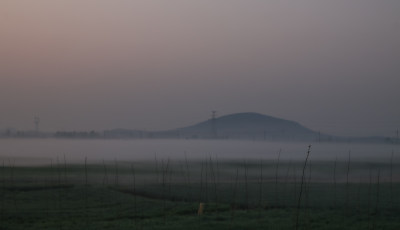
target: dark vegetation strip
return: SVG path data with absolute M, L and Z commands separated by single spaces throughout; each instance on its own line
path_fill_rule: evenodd
M 3 187 L 4 190 L 15 192 L 23 192 L 36 191 L 45 190 L 64 189 L 70 189 L 74 187 L 76 185 L 72 184 L 67 184 L 63 185 L 61 184 L 59 185 L 48 185 L 40 186 L 36 185 L 28 186 L 11 186 Z

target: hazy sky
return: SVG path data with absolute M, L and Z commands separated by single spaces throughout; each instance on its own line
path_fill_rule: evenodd
M 219 115 L 241 112 L 257 112 L 296 121 L 314 130 L 339 135 L 378 135 L 393 136 L 400 123 L 400 1 L 396 0 L 299 0 L 295 1 L 275 0 L 141 0 L 0 0 L 0 128 L 33 129 L 33 116 L 41 117 L 41 130 L 100 130 L 119 127 L 156 130 L 186 126 L 209 118 L 212 110 L 217 110 Z

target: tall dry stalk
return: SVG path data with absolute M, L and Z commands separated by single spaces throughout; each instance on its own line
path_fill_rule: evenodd
M 15 176 L 14 172 L 15 166 L 15 160 L 11 161 L 9 158 L 10 175 L 10 187 L 13 188 L 14 188 L 15 184 Z M 18 208 L 16 195 L 17 195 L 14 191 L 12 194 L 14 207 L 16 212 L 18 212 Z
M 116 159 L 115 160 L 115 178 L 114 185 L 117 187 L 119 184 L 119 176 L 118 163 Z
M 88 178 L 87 161 L 87 157 L 85 157 L 84 165 L 85 173 L 85 216 L 86 226 L 87 230 L 89 227 L 89 223 L 88 219 L 89 221 L 88 214 Z
M 192 200 L 191 183 L 190 173 L 188 161 L 186 152 L 184 153 L 185 157 L 185 161 L 187 182 L 188 199 L 188 200 Z
M 209 159 L 210 161 L 210 172 L 212 177 L 214 190 L 215 202 L 218 203 L 218 199 L 217 186 L 217 182 L 216 173 L 214 168 L 214 164 L 211 155 Z
M 275 198 L 277 206 L 279 206 L 280 202 L 279 201 L 278 182 L 278 175 L 280 162 L 281 150 L 282 149 L 279 149 L 278 153 L 277 164 L 276 162 L 275 178 Z
M 304 189 L 305 195 L 305 207 L 308 208 L 309 208 L 310 202 L 309 204 L 310 200 L 309 197 L 311 181 L 312 167 L 311 161 L 310 159 L 308 164 L 309 172 L 308 179 L 305 180 L 305 191 Z
M 208 162 L 209 161 L 205 160 L 205 202 L 208 202 Z
M 249 206 L 249 199 L 248 182 L 248 170 L 246 161 L 244 161 L 244 168 L 245 190 L 245 205 L 246 205 L 245 207 L 248 212 Z
M 205 162 L 201 161 L 201 165 L 200 178 L 200 190 L 199 199 L 199 203 L 202 203 L 203 199 L 203 175 L 204 167 L 204 163 Z
M 346 192 L 345 209 L 347 213 L 349 210 L 349 175 L 350 169 L 351 155 L 351 151 L 349 151 L 348 155 L 348 159 L 346 175 Z
M 54 174 L 53 160 L 51 157 L 50 162 L 50 171 L 51 173 L 49 181 L 49 187 L 52 187 L 53 186 L 52 182 L 53 183 L 55 179 L 53 177 L 55 173 Z M 54 196 L 53 199 L 50 200 L 57 200 L 56 196 L 55 198 L 56 194 L 53 193 L 52 195 Z M 52 206 L 51 208 L 49 208 L 49 213 L 48 214 L 51 212 L 50 209 L 53 208 Z M 48 206 L 50 207 L 50 205 Z
M 311 149 L 311 145 L 309 145 L 308 148 L 307 155 L 304 164 L 303 168 L 301 181 L 300 188 L 299 196 L 297 206 L 296 223 L 295 229 L 297 230 L 299 227 L 299 218 L 300 210 L 301 200 L 303 189 L 304 179 L 305 175 L 305 171 L 307 164 L 308 159 L 310 154 Z
M 168 187 L 168 197 L 171 197 L 171 190 L 173 178 L 172 180 L 173 173 L 173 169 L 172 168 L 173 164 L 172 163 L 173 163 L 171 159 L 171 162 L 169 163 L 170 167 L 169 165 L 169 170 L 167 172 L 167 177 L 168 183 L 167 181 Z M 168 157 L 168 163 L 170 160 Z
M 288 195 L 288 185 L 290 180 L 289 179 L 290 171 L 292 167 L 292 159 L 290 159 L 288 163 L 288 164 L 285 176 L 284 185 L 284 197 L 287 197 Z M 288 204 L 288 203 L 287 199 L 283 199 L 283 206 L 287 206 Z
M 334 186 L 333 191 L 334 189 L 333 193 L 334 191 L 334 208 L 338 207 L 337 206 L 337 182 L 336 175 L 337 161 L 337 157 L 336 155 L 334 163 L 333 176 L 333 180 Z
M 164 225 L 166 222 L 166 174 L 165 176 L 166 172 L 166 169 L 164 169 L 164 160 L 161 160 L 162 179 L 162 184 L 163 200 L 163 213 Z
M 375 212 L 373 225 L 373 229 L 376 229 L 376 220 L 378 216 L 379 201 L 380 191 L 380 169 L 378 169 L 377 177 L 376 194 L 376 195 Z
M 296 166 L 294 163 L 293 165 L 292 171 L 293 175 L 293 188 L 294 186 L 293 193 L 294 191 L 293 197 L 294 201 L 293 206 L 296 207 L 297 203 L 296 204 L 297 200 L 296 199 L 298 195 L 297 186 L 297 171 Z
M 210 158 L 210 165 L 211 175 L 213 180 L 214 188 L 214 194 L 216 207 L 217 215 L 218 213 L 218 207 L 219 203 L 217 202 L 219 202 L 218 198 L 220 197 L 218 197 L 217 182 L 216 173 L 214 167 L 213 161 L 211 155 Z
M 359 182 L 357 186 L 357 190 L 356 203 L 356 211 L 359 210 L 361 210 L 361 193 L 362 181 L 362 177 L 360 176 Z
M 133 163 L 131 165 L 132 181 L 134 202 L 134 222 L 136 226 L 137 215 L 138 217 L 137 212 L 137 204 L 136 187 L 136 176 L 135 169 Z
M 64 183 L 67 184 L 67 165 L 66 156 L 65 153 L 63 159 L 64 157 Z
M 88 186 L 88 176 L 87 161 L 87 157 L 85 157 L 84 167 L 85 169 L 85 186 Z
M 232 197 L 232 201 L 231 214 L 232 219 L 230 220 L 233 220 L 234 213 L 236 208 L 236 198 L 238 182 L 239 173 L 239 169 L 237 167 L 236 171 L 236 175 L 234 185 Z
M 2 171 L 1 169 L 2 175 L 2 187 L 1 191 L 2 191 L 0 200 L 1 204 L 1 222 L 5 221 L 4 220 L 5 212 L 4 213 L 5 207 L 4 208 L 5 204 L 4 198 L 5 196 L 5 164 L 3 159 L 2 164 Z
M 57 174 L 57 184 L 60 188 L 61 184 L 61 171 L 60 167 L 61 167 L 60 165 L 59 158 L 57 155 L 56 161 L 57 165 L 56 163 L 57 167 L 56 166 Z
M 371 195 L 372 191 L 371 193 L 372 187 L 372 169 L 370 166 L 369 173 L 369 177 L 368 194 L 368 206 L 367 210 L 368 228 L 371 229 Z
M 156 173 L 157 183 L 159 183 L 160 182 L 159 177 L 158 162 L 157 158 L 157 154 L 156 152 L 154 156 L 155 166 Z
M 261 216 L 260 213 L 261 215 L 261 210 L 263 207 L 263 203 L 262 205 L 263 201 L 263 162 L 261 158 L 260 161 L 260 173 L 259 190 L 259 196 L 258 207 L 260 211 L 259 215 Z
M 390 201 L 392 209 L 394 210 L 393 195 L 393 162 L 394 152 L 393 149 L 391 154 L 390 161 Z
M 105 184 L 108 184 L 108 178 L 107 171 L 107 167 L 105 163 L 104 159 L 102 160 L 103 162 L 103 166 L 104 174 L 102 183 L 104 187 Z
M 217 153 L 215 156 L 216 166 L 216 178 L 217 184 L 220 184 L 220 172 L 219 161 Z
M 61 219 L 62 211 L 61 213 L 62 209 L 61 200 L 62 202 L 61 195 L 61 166 L 59 161 L 59 157 L 57 155 L 57 168 L 56 166 L 57 174 L 57 181 L 58 191 L 57 196 L 57 206 L 59 217 L 58 226 L 60 230 L 62 227 Z
M 168 176 L 169 164 L 170 163 L 169 158 L 168 159 L 165 166 L 164 167 L 164 162 L 162 159 L 162 181 L 163 199 L 163 213 L 164 225 L 166 222 L 166 217 L 167 211 L 166 202 L 167 198 L 166 193 L 167 192 L 166 189 Z
M 308 228 L 310 223 L 310 218 L 311 220 L 309 209 L 311 208 L 310 203 L 310 197 L 309 199 L 310 194 L 311 176 L 311 170 L 312 172 L 311 164 L 311 160 L 310 160 L 308 165 L 309 171 L 308 179 L 305 180 L 305 190 L 304 188 L 305 196 L 305 209 L 306 225 L 306 229 Z

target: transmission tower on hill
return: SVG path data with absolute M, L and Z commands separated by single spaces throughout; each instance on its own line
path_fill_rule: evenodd
M 217 111 L 213 110 L 211 116 L 211 130 L 212 138 L 217 138 L 217 132 L 216 121 Z

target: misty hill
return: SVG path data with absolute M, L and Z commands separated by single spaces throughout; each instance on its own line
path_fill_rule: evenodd
M 210 119 L 190 126 L 174 129 L 162 131 L 149 131 L 122 129 L 117 129 L 104 131 L 104 138 L 166 138 L 170 139 L 174 138 L 181 139 L 231 139 L 285 141 L 318 141 L 353 142 L 376 143 L 399 143 L 400 140 L 386 137 L 342 137 L 319 133 L 307 128 L 296 122 L 257 113 L 251 113 L 238 113 L 219 117 L 214 119 Z
M 321 135 L 295 122 L 257 113 L 237 113 L 203 121 L 194 125 L 177 129 L 154 133 L 155 136 L 164 137 L 175 135 L 186 138 L 199 138 L 238 139 L 289 140 L 315 140 Z

